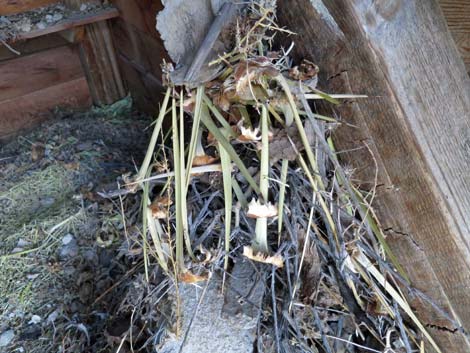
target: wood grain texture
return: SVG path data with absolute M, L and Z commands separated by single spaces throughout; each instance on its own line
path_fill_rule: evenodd
M 153 75 L 161 79 L 161 65 L 164 59 L 170 61 L 161 41 L 151 35 L 140 30 L 133 25 L 121 19 L 113 20 L 113 35 L 116 46 L 116 50 L 132 61 L 138 64 Z
M 467 71 L 470 75 L 470 1 L 466 0 L 440 0 L 440 4 L 447 22 L 450 31 L 462 57 L 466 65 Z
M 163 98 L 163 87 L 159 78 L 153 75 L 143 67 L 121 54 L 118 55 L 118 60 L 129 90 L 137 107 L 142 111 L 147 113 L 150 115 L 154 115 L 158 112 L 160 103 Z
M 458 32 L 463 32 L 470 33 L 470 2 L 467 0 L 439 0 L 442 9 L 448 25 L 451 32 L 455 31 Z
M 91 105 L 91 101 L 87 83 L 83 76 L 74 80 L 60 83 L 50 87 L 8 100 L 0 102 L 0 140 L 6 140 L 23 130 L 29 129 L 53 116 L 53 112 L 56 107 L 69 108 L 87 108 Z
M 375 163 L 378 169 L 378 194 L 374 204 L 396 254 L 409 273 L 414 286 L 426 293 L 456 321 L 452 323 L 416 297 L 409 297 L 425 325 L 444 329 L 433 330 L 436 340 L 442 344 L 445 352 L 469 352 L 470 346 L 466 337 L 458 332 L 459 321 L 468 332 L 470 328 L 470 216 L 470 118 L 470 81 L 450 35 L 438 4 L 436 0 L 379 0 L 280 0 L 278 14 L 281 24 L 300 34 L 301 40 L 289 37 L 288 42 L 295 39 L 298 60 L 305 57 L 314 61 L 321 67 L 322 89 L 334 93 L 358 93 L 370 95 L 369 99 L 357 102 L 345 102 L 335 109 L 335 114 L 356 128 L 343 127 L 336 131 L 335 141 L 343 151 L 360 148 L 354 152 L 340 153 L 342 161 L 356 167 L 356 177 L 368 188 L 374 183 Z M 331 106 L 324 105 L 320 108 L 325 114 L 332 113 Z
M 19 41 L 11 45 L 12 47 L 23 55 L 31 54 L 37 52 L 66 45 L 67 41 L 58 34 L 51 34 L 44 36 L 25 41 Z M 6 47 L 0 44 L 0 62 L 8 59 L 18 58 L 19 56 L 11 51 Z
M 29 11 L 36 8 L 49 5 L 60 2 L 60 0 L 2 0 L 0 3 L 0 16 L 4 16 Z
M 70 47 L 65 46 L 1 62 L 0 63 L 0 102 L 12 98 L 30 93 L 56 84 L 62 82 L 73 80 L 83 76 L 83 72 L 81 66 L 77 53 Z
M 80 58 L 89 84 L 90 90 L 93 100 L 96 105 L 102 105 L 114 103 L 118 100 L 123 98 L 126 94 L 117 61 L 113 42 L 108 23 L 104 21 L 87 25 L 85 29 L 85 35 L 80 44 Z
M 142 32 L 159 39 L 159 35 L 156 29 L 156 16 L 159 11 L 163 9 L 163 6 L 160 0 L 112 0 L 112 2 L 120 11 L 122 19 L 127 23 L 131 24 L 137 28 Z
M 164 59 L 169 60 L 160 38 L 156 30 L 156 13 L 163 8 L 160 0 L 116 0 L 112 2 L 120 9 L 121 17 L 112 21 L 112 31 L 115 44 L 123 77 L 139 109 L 148 113 L 153 114 L 158 110 L 158 106 L 162 98 L 161 94 L 162 90 L 161 80 L 162 76 L 161 65 Z

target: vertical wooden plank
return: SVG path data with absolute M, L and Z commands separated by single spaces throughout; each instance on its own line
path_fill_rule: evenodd
M 468 352 L 470 348 L 469 340 L 461 331 L 470 329 L 470 210 L 470 155 L 469 151 L 470 131 L 470 82 L 461 59 L 452 40 L 437 1 L 401 0 L 280 0 L 278 14 L 281 24 L 298 33 L 296 44 L 297 57 L 311 59 L 321 67 L 321 89 L 333 93 L 359 93 L 369 95 L 369 99 L 356 102 L 344 102 L 334 109 L 336 115 L 355 128 L 343 126 L 335 132 L 335 140 L 341 150 L 354 152 L 340 154 L 342 160 L 356 168 L 356 178 L 363 181 L 365 188 L 374 185 L 375 166 L 378 166 L 377 194 L 375 206 L 395 252 L 409 273 L 414 286 L 424 292 L 446 311 L 451 320 L 437 312 L 418 297 L 410 295 L 410 300 L 426 327 L 436 328 L 433 333 L 445 352 Z M 331 106 L 325 105 L 320 108 L 324 114 L 331 114 Z
M 168 59 L 161 40 L 156 30 L 156 15 L 163 7 L 160 0 L 113 0 L 113 4 L 119 8 L 121 15 L 119 19 L 113 20 L 112 32 L 114 39 L 119 60 L 126 83 L 139 108 L 151 114 L 155 113 L 161 100 L 161 65 L 164 59 Z
M 85 35 L 79 46 L 80 50 L 80 55 L 87 79 L 89 83 L 91 94 L 96 105 L 110 104 L 124 97 L 126 94 L 117 62 L 113 43 L 110 32 L 108 22 L 102 21 L 85 26 Z
M 63 46 L 57 48 L 1 62 L 0 63 L 0 101 L 2 101 L 43 89 L 51 86 L 57 83 L 76 79 L 84 76 L 77 53 L 67 46 Z

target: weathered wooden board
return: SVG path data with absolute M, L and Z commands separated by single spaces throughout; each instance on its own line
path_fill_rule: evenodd
M 470 1 L 466 0 L 440 0 L 441 7 L 443 11 L 450 31 L 456 43 L 462 57 L 466 65 L 467 71 L 470 75 Z
M 168 59 L 161 40 L 156 30 L 156 13 L 163 8 L 160 0 L 116 0 L 112 3 L 120 9 L 121 17 L 112 21 L 113 25 L 112 30 L 121 69 L 128 88 L 134 98 L 139 109 L 151 114 L 156 112 L 161 99 L 162 86 L 161 81 L 161 65 L 164 58 Z
M 118 19 L 113 22 L 113 35 L 117 51 L 121 53 L 134 62 L 135 62 L 155 76 L 161 79 L 161 65 L 164 59 L 169 60 L 165 50 L 161 41 L 149 34 L 141 31 L 131 24 L 126 22 L 121 19 Z
M 118 10 L 114 8 L 108 8 L 90 14 L 76 15 L 68 18 L 51 26 L 49 26 L 43 29 L 38 29 L 18 34 L 11 42 L 14 42 L 18 40 L 22 40 L 40 37 L 51 33 L 55 33 L 76 27 L 103 21 L 114 18 L 119 16 Z
M 459 321 L 468 333 L 470 326 L 470 167 L 470 80 L 450 35 L 437 0 L 355 0 L 280 0 L 278 14 L 281 23 L 301 36 L 288 38 L 288 42 L 295 40 L 298 59 L 305 57 L 316 62 L 322 70 L 321 80 L 324 90 L 329 92 L 367 94 L 371 98 L 357 102 L 345 102 L 334 109 L 336 116 L 356 127 L 344 126 L 336 131 L 335 139 L 340 149 L 348 152 L 340 153 L 342 161 L 356 167 L 356 177 L 367 187 L 378 184 L 375 206 L 395 252 L 409 273 L 414 286 L 426 293 L 456 321 L 451 322 L 416 297 L 410 299 L 426 327 L 436 328 L 433 333 L 445 352 L 468 352 L 470 348 L 468 340 L 459 330 Z M 333 113 L 329 105 L 320 106 L 323 113 Z M 378 168 L 378 181 L 374 180 L 376 164 Z
M 69 45 L 56 48 L 6 61 L 0 62 L 0 101 L 2 101 L 27 94 L 57 84 L 57 82 L 63 82 L 73 80 L 83 76 L 80 61 L 76 52 Z
M 52 116 L 52 112 L 56 107 L 71 108 L 85 108 L 91 106 L 91 102 L 87 82 L 83 76 L 74 80 L 60 83 L 50 87 L 8 100 L 0 102 L 0 140 L 5 140 L 17 134 L 22 130 L 29 129 Z
M 163 89 L 161 82 L 158 77 L 156 77 L 147 71 L 137 63 L 130 60 L 121 54 L 119 54 L 118 59 L 123 75 L 124 76 L 129 90 L 134 100 L 134 101 L 141 111 L 145 112 L 151 115 L 155 115 L 158 113 L 159 103 L 161 102 Z
M 94 103 L 97 105 L 111 104 L 124 97 L 126 94 L 116 58 L 116 55 L 112 38 L 108 23 L 104 21 L 87 25 L 85 29 L 85 35 L 80 44 L 80 58 L 89 84 L 90 90 Z
M 0 16 L 15 14 L 34 9 L 40 7 L 49 5 L 60 2 L 60 0 L 2 0 L 0 3 Z
M 127 23 L 131 24 L 142 32 L 159 39 L 160 38 L 156 29 L 156 13 L 163 9 L 163 6 L 160 0 L 112 0 L 113 3 L 120 11 L 122 19 Z
M 10 45 L 22 55 L 30 54 L 44 50 L 66 45 L 67 41 L 57 34 L 48 35 L 26 41 L 20 41 Z M 11 51 L 6 46 L 0 45 L 0 62 L 8 59 L 18 58 L 19 56 Z

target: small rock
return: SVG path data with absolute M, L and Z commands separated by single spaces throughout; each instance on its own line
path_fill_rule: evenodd
M 23 239 L 19 239 L 17 244 L 16 247 L 21 248 L 23 248 L 31 244 L 27 241 Z
M 47 23 L 52 23 L 53 21 L 53 16 L 49 14 L 45 17 Z
M 36 25 L 38 29 L 42 29 L 41 30 L 46 28 L 47 26 L 47 24 L 41 21 L 42 22 L 38 22 Z
M 41 317 L 37 315 L 33 315 L 29 322 L 27 323 L 30 324 L 37 324 L 41 322 L 42 320 L 42 318 Z
M 12 341 L 14 338 L 15 334 L 13 330 L 8 330 L 0 334 L 0 347 L 5 347 L 9 345 Z
M 53 16 L 53 21 L 56 22 L 60 21 L 63 17 L 64 16 L 60 13 L 55 13 Z
M 0 23 L 3 23 L 9 25 L 7 24 L 11 24 L 11 22 L 8 18 L 4 16 L 0 16 Z
M 25 32 L 30 32 L 31 30 L 31 23 L 27 22 L 20 24 L 18 28 L 20 30 L 18 31 Z
M 63 245 L 67 245 L 74 240 L 74 236 L 71 234 L 69 233 L 65 235 L 62 239 L 62 243 Z
M 65 241 L 68 242 L 60 249 L 59 256 L 62 260 L 64 260 L 68 258 L 72 258 L 78 255 L 79 251 L 79 248 L 76 239 L 71 236 L 72 238 L 70 241 L 66 234 L 65 239 L 66 237 Z M 64 239 L 61 241 L 64 242 Z
M 47 323 L 50 324 L 52 323 L 53 324 L 58 317 L 59 316 L 59 312 L 58 310 L 54 310 L 51 314 L 48 315 L 47 319 Z
M 39 275 L 39 273 L 35 273 L 37 274 L 29 274 L 27 275 L 27 279 L 32 280 L 36 279 Z
M 87 8 L 87 4 L 82 4 L 80 7 L 80 11 L 85 11 Z

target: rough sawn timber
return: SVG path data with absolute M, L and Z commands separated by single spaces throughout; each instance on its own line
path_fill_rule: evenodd
M 278 14 L 280 22 L 300 35 L 286 39 L 296 41 L 297 59 L 305 58 L 315 61 L 322 70 L 323 90 L 336 93 L 357 93 L 370 95 L 368 99 L 343 103 L 332 110 L 331 106 L 323 105 L 319 107 L 325 113 L 333 114 L 355 127 L 344 125 L 335 132 L 335 140 L 341 150 L 348 151 L 340 154 L 343 163 L 348 163 L 356 168 L 356 176 L 367 188 L 375 183 L 375 165 L 378 169 L 377 192 L 375 207 L 383 227 L 387 230 L 388 241 L 408 272 L 414 287 L 422 291 L 447 312 L 452 321 L 437 312 L 417 296 L 410 296 L 409 301 L 444 352 L 470 352 L 470 344 L 466 333 L 470 331 L 470 81 L 463 62 L 452 39 L 437 0 L 279 0 Z

